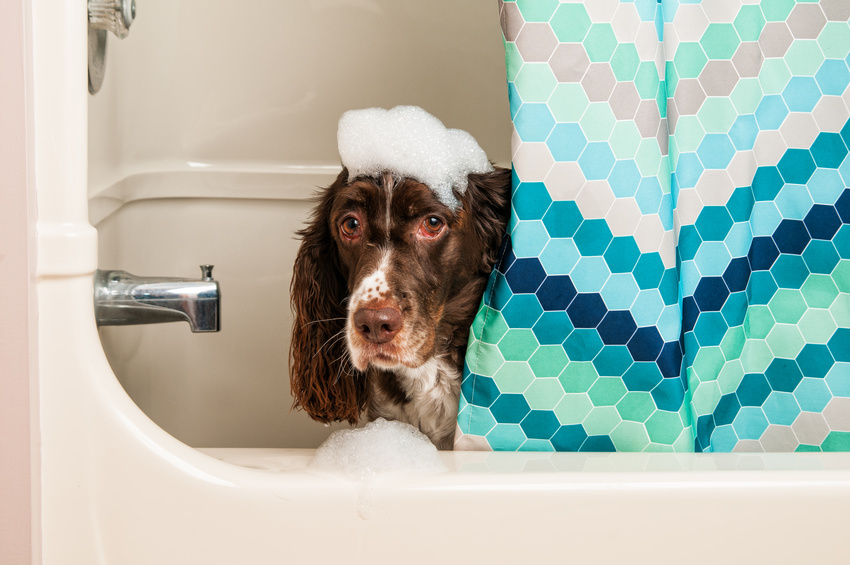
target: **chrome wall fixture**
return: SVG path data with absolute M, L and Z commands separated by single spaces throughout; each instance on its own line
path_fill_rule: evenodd
M 88 0 L 88 20 L 89 24 L 88 35 L 88 87 L 91 94 L 97 93 L 102 85 L 105 68 L 105 64 L 107 37 L 107 31 L 112 32 L 116 37 L 123 39 L 129 34 L 129 28 L 135 19 L 136 11 L 135 0 Z
M 133 325 L 185 321 L 190 324 L 192 332 L 216 332 L 220 330 L 220 285 L 212 276 L 212 265 L 201 265 L 202 279 L 185 279 L 166 277 L 139 277 L 123 271 L 96 271 L 94 283 L 94 300 L 97 325 Z

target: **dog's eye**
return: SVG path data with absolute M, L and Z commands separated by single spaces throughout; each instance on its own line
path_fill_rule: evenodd
M 431 216 L 423 220 L 419 230 L 419 235 L 428 238 L 434 238 L 440 235 L 445 224 L 439 217 Z
M 340 229 L 343 235 L 344 236 L 349 239 L 353 239 L 360 236 L 361 230 L 361 226 L 360 222 L 357 218 L 350 216 L 342 220 L 340 224 Z
M 424 221 L 426 228 L 434 231 L 438 231 L 442 227 L 443 223 L 439 218 L 435 217 L 429 217 Z

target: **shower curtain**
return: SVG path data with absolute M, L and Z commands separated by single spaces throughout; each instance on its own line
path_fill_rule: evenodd
M 850 450 L 850 89 L 850 1 L 645 0 L 619 1 L 506 0 L 500 3 L 513 134 L 513 199 L 509 235 L 472 327 L 462 384 L 456 449 L 591 451 L 789 451 Z

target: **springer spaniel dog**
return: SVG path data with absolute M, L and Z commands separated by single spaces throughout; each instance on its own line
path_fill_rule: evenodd
M 369 421 L 379 418 L 402 421 L 419 428 L 440 449 L 452 449 L 455 430 L 462 370 L 470 328 L 503 240 L 509 212 L 511 171 L 486 164 L 488 172 L 470 172 L 448 197 L 421 180 L 428 175 L 413 168 L 416 178 L 392 161 L 360 175 L 343 159 L 343 169 L 335 181 L 321 193 L 308 226 L 298 232 L 302 240 L 295 263 L 290 295 L 295 315 L 290 356 L 290 375 L 295 407 L 303 409 L 315 420 L 358 422 L 364 410 Z

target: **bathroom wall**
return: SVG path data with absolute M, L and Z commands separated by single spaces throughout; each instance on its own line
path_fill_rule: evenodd
M 101 92 L 90 102 L 90 186 L 94 191 L 129 173 L 187 163 L 339 164 L 335 139 L 338 116 L 345 110 L 369 106 L 420 105 L 451 126 L 470 131 L 494 161 L 509 162 L 510 125 L 498 7 L 494 0 L 438 1 L 356 0 L 256 1 L 248 9 L 224 0 L 138 0 L 137 17 L 126 40 L 109 39 L 106 75 Z
M 29 137 L 28 133 L 27 96 L 31 93 L 26 63 L 29 57 L 29 39 L 26 29 L 29 1 L 0 2 L 0 84 L 0 161 L 0 392 L 0 518 L 0 563 L 12 565 L 38 563 L 37 528 L 32 527 L 38 516 L 38 456 L 33 447 L 32 425 L 35 420 L 33 396 L 35 383 L 30 381 L 35 357 L 32 335 L 35 331 L 33 273 L 30 251 L 34 251 L 35 210 L 30 197 Z
M 124 269 L 140 275 L 197 277 L 199 263 L 212 263 L 222 286 L 222 331 L 218 334 L 191 334 L 186 324 L 100 328 L 104 349 L 120 382 L 137 404 L 159 425 L 182 441 L 197 447 L 239 446 L 308 447 L 318 445 L 331 430 L 309 420 L 303 413 L 292 413 L 287 362 L 291 321 L 288 292 L 297 241 L 294 233 L 307 217 L 314 188 L 329 183 L 337 171 L 336 122 L 344 110 L 369 106 L 420 105 L 452 127 L 464 128 L 475 136 L 494 162 L 510 163 L 510 123 L 497 1 L 490 0 L 425 2 L 382 0 L 261 1 L 240 12 L 232 2 L 138 0 L 137 18 L 126 40 L 109 39 L 106 74 L 101 92 L 89 99 L 89 171 L 90 215 L 99 232 L 100 269 Z

